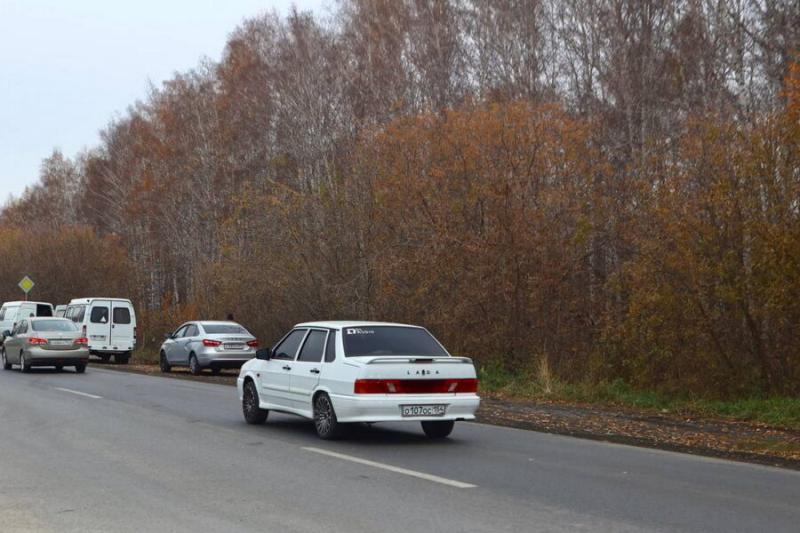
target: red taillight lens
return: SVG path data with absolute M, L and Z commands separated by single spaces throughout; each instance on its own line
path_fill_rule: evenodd
M 80 338 L 75 339 L 74 344 L 79 345 L 88 345 L 88 338 L 84 337 L 80 337 Z
M 478 388 L 478 380 L 473 378 L 463 378 L 459 379 L 406 380 L 359 379 L 354 383 L 354 394 L 428 394 L 451 393 L 476 393 Z
M 256 340 L 252 340 L 247 342 L 247 346 L 254 348 L 258 348 L 259 344 L 259 342 L 256 338 Z
M 222 343 L 221 341 L 209 339 L 204 339 L 202 342 L 204 346 L 209 347 L 217 347 L 221 345 Z
M 32 345 L 42 345 L 47 344 L 48 340 L 41 338 L 32 337 L 28 338 L 28 343 Z

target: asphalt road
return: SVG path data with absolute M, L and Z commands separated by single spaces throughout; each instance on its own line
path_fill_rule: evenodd
M 429 442 L 416 424 L 394 424 L 360 428 L 345 441 L 319 441 L 308 421 L 272 413 L 265 426 L 248 426 L 243 421 L 234 387 L 90 368 L 85 375 L 40 370 L 28 375 L 0 370 L 0 531 L 153 531 L 281 531 L 411 532 L 524 531 L 800 531 L 800 472 L 471 423 L 459 424 L 448 442 Z

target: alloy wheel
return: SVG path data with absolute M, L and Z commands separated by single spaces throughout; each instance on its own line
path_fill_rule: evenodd
M 333 409 L 329 398 L 324 393 L 317 397 L 314 413 L 314 420 L 317 431 L 320 435 L 328 435 L 331 431 L 331 427 L 333 423 Z

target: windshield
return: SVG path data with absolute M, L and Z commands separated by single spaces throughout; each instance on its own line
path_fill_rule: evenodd
M 71 332 L 77 331 L 77 326 L 71 322 L 66 320 L 36 320 L 31 322 L 32 330 L 35 331 L 48 331 Z
M 243 327 L 237 324 L 203 324 L 202 326 L 207 334 L 249 334 L 249 332 Z
M 342 328 L 345 356 L 349 357 L 364 356 L 449 356 L 446 352 L 431 334 L 424 329 L 398 326 L 363 326 L 351 328 Z

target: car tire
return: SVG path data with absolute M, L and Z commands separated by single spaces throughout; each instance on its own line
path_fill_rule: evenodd
M 242 407 L 243 415 L 247 423 L 255 425 L 264 423 L 268 417 L 269 411 L 259 407 L 259 398 L 255 383 L 249 379 L 244 382 L 243 392 Z
M 453 430 L 455 422 L 451 420 L 449 421 L 422 421 L 421 424 L 423 430 L 427 437 L 431 439 L 443 439 L 448 437 Z
M 315 397 L 313 405 L 313 417 L 315 428 L 319 437 L 324 440 L 331 440 L 341 437 L 344 431 L 344 425 L 339 423 L 330 397 L 325 393 L 320 393 Z
M 0 349 L 0 359 L 2 359 L 2 365 L 4 370 L 10 370 L 12 369 L 12 365 L 8 361 L 6 355 L 4 347 L 3 349 Z
M 164 352 L 162 351 L 160 355 L 160 371 L 163 373 L 169 373 L 171 370 L 171 366 L 168 361 Z
M 189 370 L 192 375 L 198 375 L 202 372 L 202 368 L 199 363 L 195 354 L 191 353 L 189 359 Z
M 75 365 L 75 369 L 76 373 L 81 374 L 85 373 L 86 369 L 86 364 L 84 363 L 80 363 Z
M 30 372 L 31 368 L 30 364 L 25 358 L 24 353 L 21 353 L 19 363 L 20 367 L 20 371 L 24 373 Z
M 128 364 L 130 357 L 130 352 L 127 352 L 123 354 L 115 354 L 114 357 L 115 363 L 120 364 Z

